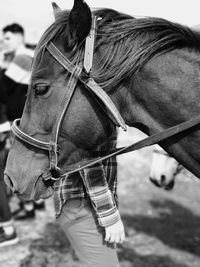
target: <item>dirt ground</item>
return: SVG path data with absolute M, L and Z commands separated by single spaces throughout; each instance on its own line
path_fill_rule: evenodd
M 152 185 L 148 179 L 152 148 L 149 147 L 118 158 L 120 212 L 126 229 L 126 239 L 123 245 L 118 247 L 118 254 L 121 267 L 200 267 L 200 181 L 184 170 L 177 176 L 175 188 L 171 192 L 161 190 Z M 52 198 L 46 201 L 46 211 L 37 211 L 36 218 L 28 221 L 15 223 L 20 239 L 19 244 L 12 246 L 0 249 L 0 267 L 81 267 L 78 261 L 62 231 L 55 222 L 54 217 L 54 212 Z M 120 134 L 119 141 L 120 145 L 127 145 L 145 136 L 138 131 L 132 128 L 128 134 Z

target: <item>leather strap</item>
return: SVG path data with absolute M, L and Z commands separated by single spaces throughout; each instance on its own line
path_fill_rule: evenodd
M 127 129 L 126 125 L 115 105 L 111 99 L 103 89 L 91 78 L 87 79 L 86 77 L 87 77 L 84 72 L 82 72 L 79 78 L 80 81 L 101 100 L 106 106 L 108 110 L 112 115 L 115 119 L 114 123 L 116 124 L 117 121 L 117 126 L 120 126 L 123 130 Z M 50 54 L 65 68 L 68 72 L 73 73 L 75 67 L 60 51 L 51 41 L 46 47 Z
M 61 124 L 68 107 L 74 93 L 78 79 L 78 78 L 82 71 L 82 67 L 76 66 L 73 71 L 68 82 L 66 91 L 58 110 L 57 114 L 56 115 L 56 120 L 54 123 L 54 127 L 53 127 L 51 136 L 50 141 L 50 148 L 49 152 L 50 164 L 50 168 L 51 170 L 56 169 L 54 170 L 58 169 L 57 164 L 58 166 L 58 146 L 57 148 L 58 141 L 58 137 Z
M 190 120 L 177 125 L 164 130 L 151 136 L 146 138 L 131 145 L 130 146 L 118 148 L 112 151 L 108 154 L 102 157 L 94 158 L 91 160 L 86 160 L 79 163 L 68 166 L 65 170 L 66 172 L 61 176 L 65 176 L 81 170 L 85 168 L 91 167 L 91 166 L 103 161 L 114 156 L 115 156 L 131 152 L 142 148 L 156 144 L 169 138 L 179 133 L 187 130 L 199 124 L 200 124 L 200 116 L 197 117 Z
M 90 32 L 86 39 L 85 46 L 85 51 L 84 60 L 83 67 L 84 65 L 84 70 L 89 74 L 91 70 L 93 61 L 94 49 L 95 38 L 96 28 L 96 20 L 97 20 L 96 16 L 92 19 L 92 23 Z
M 48 150 L 50 149 L 50 145 L 49 142 L 44 142 L 36 139 L 23 132 L 19 127 L 20 121 L 20 119 L 15 119 L 12 124 L 11 129 L 15 136 L 22 141 L 29 144 L 33 146 L 41 149 Z

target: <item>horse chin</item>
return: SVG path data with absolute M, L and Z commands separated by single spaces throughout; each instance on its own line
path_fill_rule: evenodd
M 42 178 L 40 176 L 35 185 L 35 186 L 33 194 L 33 200 L 37 201 L 41 199 L 45 199 L 51 197 L 53 195 L 54 191 L 52 187 L 45 184 Z
M 32 192 L 28 193 L 27 192 L 23 193 L 15 193 L 16 197 L 23 201 L 28 201 L 32 200 L 37 201 L 41 199 L 45 199 L 50 197 L 52 196 L 54 191 L 53 191 L 52 187 L 49 186 L 49 187 L 44 186 L 44 184 L 42 182 L 38 181 L 36 186 L 35 187 Z
M 44 188 L 40 190 L 36 189 L 38 190 L 34 192 L 33 199 L 35 201 L 37 201 L 41 199 L 45 199 L 50 197 L 52 196 L 54 192 L 52 188 L 50 187 L 46 188 L 44 191 Z

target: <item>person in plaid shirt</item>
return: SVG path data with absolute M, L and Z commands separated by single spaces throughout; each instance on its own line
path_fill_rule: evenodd
M 104 267 L 119 266 L 116 250 L 116 244 L 124 241 L 125 237 L 123 224 L 118 210 L 117 191 L 117 162 L 115 157 L 111 158 L 75 173 L 61 179 L 54 184 L 54 200 L 56 216 L 58 222 L 61 226 L 70 241 L 82 264 L 81 266 Z M 114 139 L 99 147 L 97 153 L 107 152 L 116 147 L 116 136 Z

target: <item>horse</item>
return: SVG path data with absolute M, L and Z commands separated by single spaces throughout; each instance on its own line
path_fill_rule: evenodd
M 149 178 L 152 183 L 158 187 L 164 188 L 166 190 L 172 190 L 174 186 L 176 177 L 180 172 L 182 170 L 182 166 L 172 157 L 159 146 L 155 144 L 152 154 L 152 161 L 150 167 L 150 174 Z
M 50 197 L 53 193 L 53 186 L 57 179 L 69 174 L 69 170 L 78 171 L 85 166 L 83 162 L 90 162 L 95 156 L 95 149 L 112 137 L 118 126 L 126 128 L 124 124 L 137 128 L 150 136 L 199 116 L 200 110 L 199 102 L 200 94 L 200 34 L 194 30 L 182 25 L 160 18 L 146 17 L 137 19 L 117 11 L 104 8 L 92 12 L 88 5 L 80 0 L 75 0 L 74 5 L 71 11 L 65 10 L 56 13 L 55 20 L 42 36 L 36 48 L 28 94 L 22 117 L 14 122 L 12 128 L 15 135 L 14 141 L 7 160 L 4 179 L 8 186 L 22 199 L 37 199 Z M 185 167 L 200 178 L 200 129 L 198 123 L 186 130 L 158 142 L 161 146 Z M 94 39 L 94 43 L 87 45 L 87 39 L 88 34 L 90 39 Z M 89 52 L 84 49 L 90 47 Z M 84 52 L 87 56 L 84 61 Z

